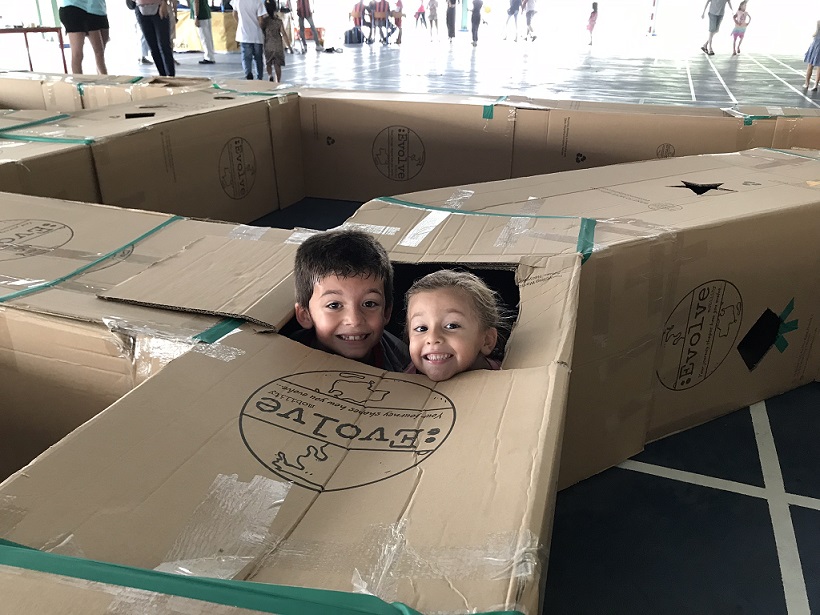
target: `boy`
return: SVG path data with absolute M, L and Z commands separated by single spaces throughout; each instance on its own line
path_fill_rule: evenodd
M 385 249 L 375 238 L 363 232 L 343 229 L 320 233 L 309 238 L 298 248 L 295 259 L 296 317 L 303 330 L 295 333 L 291 338 L 308 346 L 359 361 L 387 371 L 402 372 L 410 361 L 407 345 L 384 329 L 390 318 L 393 300 L 393 270 Z

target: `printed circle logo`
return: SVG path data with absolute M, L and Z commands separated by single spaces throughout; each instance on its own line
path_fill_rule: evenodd
M 374 164 L 385 177 L 395 181 L 407 181 L 412 179 L 420 173 L 425 163 L 425 151 L 423 143 L 418 134 L 409 128 L 402 126 L 390 126 L 379 133 L 373 143 L 372 151 Z
M 681 300 L 667 320 L 663 331 L 660 367 L 657 374 L 662 384 L 670 390 L 683 390 L 696 386 L 710 376 L 722 363 L 735 344 L 742 321 L 742 299 L 738 290 L 733 284 L 724 280 L 713 280 L 698 286 Z
M 669 143 L 664 143 L 659 145 L 656 151 L 657 158 L 662 159 L 667 158 L 674 157 L 675 153 L 675 149 L 673 145 Z
M 340 371 L 316 371 L 288 375 L 260 387 L 245 402 L 240 415 L 240 431 L 245 444 L 253 456 L 270 471 L 282 478 L 314 491 L 323 492 L 339 491 L 364 486 L 394 477 L 422 463 L 442 445 L 454 427 L 456 414 L 454 405 L 447 397 L 425 386 L 392 378 L 381 379 L 364 373 Z
M 254 184 L 257 170 L 254 151 L 248 141 L 240 137 L 236 137 L 229 140 L 222 149 L 219 161 L 219 177 L 224 192 L 232 199 L 242 199 L 250 193 Z
M 47 220 L 21 219 L 0 220 L 0 262 L 46 254 L 65 245 L 73 238 L 73 230 L 63 223 Z

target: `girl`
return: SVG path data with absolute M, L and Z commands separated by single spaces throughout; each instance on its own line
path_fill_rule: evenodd
M 83 48 L 87 37 L 93 51 L 98 73 L 102 75 L 108 74 L 104 56 L 105 48 L 109 39 L 109 25 L 105 0 L 61 0 L 61 5 L 59 9 L 59 18 L 67 33 L 71 50 L 71 65 L 73 74 L 83 74 L 82 64 L 84 57 Z
M 430 34 L 431 42 L 433 39 L 433 28 L 435 25 L 436 34 L 436 38 L 439 38 L 439 30 L 437 14 L 438 6 L 438 0 L 428 0 L 427 9 L 428 16 L 428 20 L 430 27 Z
M 820 21 L 818 21 L 812 42 L 805 55 L 804 60 L 808 65 L 806 76 L 806 80 L 803 87 L 805 89 L 809 88 L 812 72 L 815 66 L 818 66 L 818 72 L 815 81 L 815 85 L 812 91 L 817 91 L 820 80 Z
M 501 319 L 498 297 L 481 279 L 471 273 L 448 270 L 442 270 L 425 276 L 413 284 L 406 296 L 407 324 L 411 362 L 405 373 L 423 373 L 436 382 L 446 380 L 461 372 L 482 369 L 500 370 L 500 362 L 489 357 L 496 347 Z
M 588 30 L 589 34 L 589 45 L 592 45 L 592 41 L 593 31 L 596 25 L 598 16 L 598 6 L 597 2 L 592 2 L 592 11 L 589 17 L 588 22 L 586 29 Z
M 736 55 L 740 54 L 740 49 L 745 33 L 747 27 L 751 21 L 751 17 L 746 11 L 747 0 L 743 0 L 738 6 L 738 10 L 734 16 L 735 27 L 732 32 L 733 40 L 733 55 Z
M 275 0 L 266 0 L 265 7 L 268 14 L 259 17 L 260 26 L 264 34 L 264 53 L 267 71 L 270 81 L 274 81 L 274 69 L 276 82 L 281 83 L 281 68 L 285 65 L 284 40 L 284 25 L 279 15 Z

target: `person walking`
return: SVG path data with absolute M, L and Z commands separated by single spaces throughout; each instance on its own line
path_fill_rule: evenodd
M 817 23 L 813 39 L 804 57 L 804 61 L 808 64 L 805 81 L 803 89 L 809 89 L 811 77 L 815 67 L 819 67 L 815 80 L 815 84 L 812 90 L 816 92 L 820 83 L 820 19 Z
M 435 26 L 437 41 L 440 37 L 439 32 L 439 26 L 437 14 L 438 8 L 438 0 L 428 0 L 427 9 L 431 42 L 433 39 L 433 27 Z
M 483 0 L 473 0 L 473 4 L 471 17 L 472 35 L 472 45 L 477 47 L 478 37 L 478 31 L 481 23 L 482 17 L 481 13 L 483 8 Z
M 169 0 L 136 0 L 136 15 L 150 50 L 153 61 L 160 75 L 171 77 L 175 77 L 175 67 L 171 42 L 170 25 L 170 14 L 171 8 Z
M 203 59 L 198 62 L 201 64 L 215 64 L 215 54 L 211 21 L 211 10 L 209 0 L 190 0 L 190 16 L 193 20 L 198 32 L 204 55 Z
M 71 68 L 73 74 L 83 74 L 82 64 L 84 57 L 84 42 L 87 37 L 92 48 L 98 73 L 102 75 L 108 74 L 104 54 L 109 38 L 109 25 L 105 0 L 61 0 L 61 5 L 59 9 L 59 18 L 67 33 L 71 50 Z
M 706 0 L 701 18 L 705 18 L 708 7 L 709 23 L 709 32 L 707 41 L 700 49 L 709 56 L 714 55 L 712 44 L 713 37 L 719 31 L 721 23 L 723 19 L 726 5 L 732 10 L 731 0 Z
M 589 34 L 589 41 L 588 45 L 592 46 L 593 42 L 593 33 L 597 23 L 598 15 L 598 6 L 597 2 L 592 2 L 592 10 L 590 14 L 586 28 Z
M 510 19 L 513 19 L 515 31 L 514 34 L 514 41 L 517 42 L 518 34 L 518 15 L 521 9 L 521 0 L 510 0 L 510 5 L 507 12 L 508 16 L 505 24 L 503 40 L 506 40 L 507 36 L 507 31 Z
M 297 13 L 302 51 L 306 54 L 307 46 L 305 36 L 305 20 L 307 20 L 310 27 L 316 50 L 323 51 L 323 46 L 316 29 L 313 17 L 313 12 L 311 7 L 310 0 L 297 0 Z
M 741 45 L 744 39 L 746 30 L 751 21 L 751 17 L 746 10 L 747 0 L 743 0 L 739 5 L 737 11 L 733 17 L 735 24 L 735 26 L 732 32 L 733 40 L 733 56 L 740 54 Z
M 457 0 L 446 0 L 446 21 L 449 41 L 452 43 L 455 37 L 455 17 Z
M 263 50 L 264 36 L 258 19 L 268 14 L 262 0 L 232 0 L 235 17 L 237 21 L 236 40 L 240 46 L 242 67 L 246 80 L 253 80 L 255 66 L 257 79 L 263 79 Z
M 532 23 L 533 22 L 533 18 L 536 12 L 536 0 L 524 0 L 523 9 L 525 11 L 527 28 L 526 33 L 525 40 L 535 41 L 537 37 L 534 31 Z

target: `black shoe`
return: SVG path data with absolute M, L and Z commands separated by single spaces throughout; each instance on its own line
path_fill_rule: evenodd
M 152 64 L 152 61 L 146 57 L 141 57 L 139 61 L 140 64 L 147 65 Z
M 215 61 L 211 60 L 203 59 L 204 60 L 200 60 L 199 63 L 200 64 L 206 65 L 215 64 Z
M 246 74 L 245 77 L 246 80 L 253 80 L 253 75 L 251 74 Z
M 270 82 L 274 82 L 275 81 L 273 76 L 270 76 L 269 79 Z

